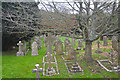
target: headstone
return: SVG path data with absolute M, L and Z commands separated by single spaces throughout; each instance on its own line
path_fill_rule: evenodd
M 79 38 L 78 42 L 78 46 L 77 50 L 81 50 L 81 47 L 83 47 L 83 44 L 81 40 Z
M 34 69 L 33 68 L 32 73 L 36 73 L 36 78 L 40 78 L 40 72 L 43 72 L 43 69 L 41 68 L 39 68 L 39 64 L 37 64 L 35 65 L 36 69 Z
M 118 51 L 118 43 L 117 36 L 113 36 L 112 39 L 112 48 L 116 51 Z
M 44 42 L 45 44 L 46 35 L 44 35 L 43 43 Z
M 41 41 L 39 37 L 35 37 L 35 41 L 36 41 L 38 45 L 38 49 L 41 49 Z
M 103 52 L 100 48 L 100 43 L 101 42 L 97 41 L 97 47 L 98 47 L 96 51 L 94 52 L 97 53 L 102 53 Z
M 111 66 L 113 70 L 115 66 L 118 66 L 116 64 L 114 54 L 115 56 L 115 52 L 112 48 L 110 54 L 112 63 Z
M 24 56 L 24 52 L 23 54 L 22 49 L 23 42 L 22 44 L 20 40 L 18 44 L 17 44 L 19 47 L 19 51 L 18 51 L 16 56 Z
M 70 43 L 70 41 L 66 36 L 65 42 L 64 40 L 65 49 L 66 53 L 68 51 L 67 48 Z
M 27 43 L 28 42 L 24 41 L 23 49 L 22 50 L 25 55 L 27 54 L 26 51 L 27 53 L 26 49 Z
M 63 42 L 60 40 L 58 40 L 55 47 L 56 47 L 56 54 L 59 55 L 63 54 Z
M 36 41 L 34 41 L 32 45 L 32 55 L 30 56 L 38 56 L 38 45 Z
M 108 41 L 107 36 L 103 36 L 103 46 L 108 46 L 108 42 L 107 39 Z
M 67 60 L 72 60 L 73 58 L 74 57 L 70 54 L 72 54 L 74 49 L 70 43 L 68 46 L 69 49 L 67 53 Z

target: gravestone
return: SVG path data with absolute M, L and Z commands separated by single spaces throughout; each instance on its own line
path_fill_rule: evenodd
M 44 35 L 43 41 L 45 44 L 46 35 Z
M 23 54 L 22 49 L 23 42 L 22 44 L 20 40 L 19 43 L 17 45 L 19 46 L 19 50 L 16 55 L 17 56 L 24 56 L 24 52 Z
M 97 47 L 98 47 L 96 51 L 94 52 L 97 53 L 102 53 L 103 52 L 100 48 L 100 43 L 101 42 L 97 41 Z
M 38 45 L 36 41 L 34 41 L 32 45 L 32 55 L 30 56 L 38 56 Z
M 110 54 L 112 63 L 111 66 L 113 70 L 114 68 L 114 67 L 118 65 L 115 61 L 115 56 L 114 56 L 116 53 L 112 48 Z
M 56 47 L 56 54 L 58 55 L 62 55 L 63 53 L 63 42 L 60 40 L 58 40 L 55 47 Z
M 48 51 L 51 55 L 52 54 L 52 50 L 53 42 L 57 39 L 53 36 L 51 35 L 53 34 L 49 33 L 47 38 L 45 40 L 47 47 L 47 53 Z M 51 60 L 52 62 L 52 58 L 51 56 Z
M 39 37 L 35 37 L 35 41 L 36 41 L 38 45 L 38 49 L 41 49 L 41 41 Z
M 108 41 L 107 36 L 103 36 L 103 46 L 108 46 Z
M 66 37 L 65 42 L 64 40 L 65 50 L 67 53 L 67 48 L 70 43 L 70 40 Z
M 70 54 L 72 54 L 74 49 L 70 43 L 67 48 L 69 48 L 67 52 L 68 53 L 67 56 L 67 60 L 72 60 L 74 57 Z
M 28 42 L 24 41 L 23 49 L 22 50 L 25 55 L 27 54 L 26 51 L 27 53 L 26 49 L 27 43 Z
M 78 46 L 77 50 L 81 50 L 81 47 L 83 47 L 83 44 L 81 40 L 79 38 L 78 42 Z
M 39 64 L 37 64 L 35 65 L 36 69 L 34 69 L 33 68 L 32 73 L 36 73 L 36 78 L 40 78 L 40 72 L 43 72 L 43 69 L 41 68 L 39 68 Z
M 118 51 L 118 43 L 117 36 L 113 36 L 112 39 L 112 48 L 116 51 Z

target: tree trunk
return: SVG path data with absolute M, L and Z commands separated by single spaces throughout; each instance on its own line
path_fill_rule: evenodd
M 85 43 L 85 52 L 84 59 L 88 62 L 94 61 L 92 57 L 92 42 L 90 40 L 86 40 Z
M 29 49 L 31 49 L 31 41 L 29 41 Z

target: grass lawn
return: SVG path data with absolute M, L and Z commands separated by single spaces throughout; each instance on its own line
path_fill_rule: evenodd
M 29 50 L 28 54 L 25 56 L 18 56 L 17 58 L 16 53 L 17 52 L 12 53 L 14 52 L 3 52 L 2 61 L 2 77 L 5 78 L 36 78 L 36 74 L 34 73 L 32 73 L 32 69 L 35 69 L 35 64 L 39 64 L 41 68 L 43 66 L 42 62 L 44 54 L 45 56 L 46 51 L 46 47 L 44 47 L 43 39 L 41 39 L 42 41 L 42 47 L 39 51 L 39 56 L 31 56 L 31 50 Z M 84 50 L 82 50 L 77 52 L 81 53 L 77 55 L 77 60 L 79 64 L 82 68 L 84 71 L 84 73 L 74 73 L 76 74 L 69 73 L 64 63 L 65 63 L 61 57 L 61 55 L 55 55 L 57 59 L 58 63 L 58 68 L 60 72 L 60 74 L 58 75 L 47 77 L 49 76 L 42 76 L 42 73 L 40 73 L 40 77 L 43 78 L 118 78 L 118 73 L 114 72 L 108 72 L 106 71 L 101 67 L 97 64 L 91 65 L 89 66 L 87 65 L 91 63 L 87 63 L 83 60 Z M 92 56 L 95 60 L 106 59 L 110 59 L 109 57 L 99 54 L 94 53 L 94 51 L 97 49 L 93 49 L 92 52 L 93 52 Z M 110 49 L 108 48 L 106 49 L 101 49 L 104 51 L 110 52 Z M 65 37 L 60 37 L 60 38 L 63 42 L 65 39 Z M 77 48 L 77 44 L 75 47 L 74 45 L 74 48 Z M 85 45 L 84 41 L 83 44 Z M 110 39 L 109 42 L 111 42 Z M 94 44 L 96 42 L 92 43 Z M 94 45 L 92 45 L 93 48 Z M 101 40 L 100 42 L 102 43 Z M 77 43 L 77 39 L 76 42 Z M 110 43 L 109 45 L 111 45 Z

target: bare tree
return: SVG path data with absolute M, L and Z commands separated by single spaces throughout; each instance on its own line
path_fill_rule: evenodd
M 67 2 L 70 8 L 72 8 L 72 11 L 75 12 L 76 12 L 76 19 L 78 23 L 78 27 L 74 27 L 81 32 L 82 32 L 84 38 L 85 44 L 85 52 L 84 59 L 89 62 L 90 61 L 94 61 L 94 59 L 92 57 L 92 42 L 98 39 L 100 39 L 98 38 L 104 35 L 108 35 L 110 34 L 114 35 L 118 35 L 116 34 L 120 31 L 117 26 L 118 19 L 116 15 L 117 13 L 117 9 L 118 7 L 116 1 L 112 2 L 93 2 L 89 0 L 87 3 L 87 1 L 83 2 L 73 2 L 71 4 L 68 0 Z M 57 10 L 57 4 L 56 6 L 55 2 L 51 2 L 55 5 L 53 6 L 49 4 L 49 6 L 52 6 L 50 7 L 54 9 L 60 14 L 61 14 L 59 10 L 58 8 Z M 48 5 L 47 3 L 46 5 Z M 62 17 L 64 17 L 63 15 Z
M 85 52 L 84 59 L 89 62 L 90 61 L 94 61 L 92 57 L 92 52 L 91 45 L 92 47 L 92 42 L 98 39 L 99 39 L 100 36 L 105 35 L 109 35 L 111 31 L 112 32 L 117 33 L 119 31 L 120 31 L 117 26 L 117 15 L 116 17 L 117 11 L 117 6 L 116 2 L 93 2 L 89 1 L 87 2 L 76 2 L 72 3 L 75 4 L 78 9 L 77 9 L 68 2 L 67 2 L 69 5 L 70 6 L 77 12 L 78 12 L 77 17 L 78 18 L 76 18 L 79 24 L 79 28 L 82 32 L 84 36 L 85 44 Z

